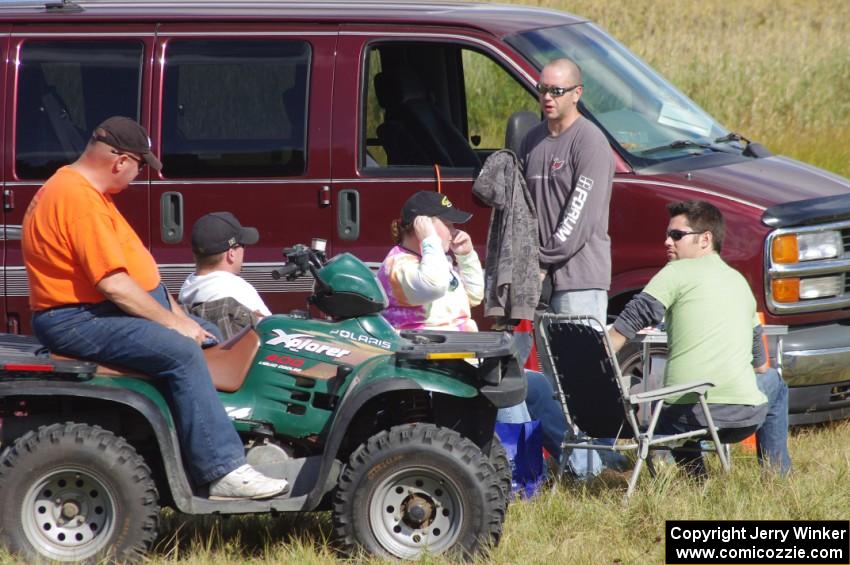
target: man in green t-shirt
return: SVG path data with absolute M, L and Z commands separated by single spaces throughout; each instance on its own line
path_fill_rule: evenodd
M 631 300 L 609 330 L 609 337 L 617 351 L 641 329 L 665 319 L 669 351 L 664 380 L 665 386 L 708 380 L 715 385 L 705 393 L 715 425 L 733 435 L 735 429 L 747 435 L 755 426 L 759 459 L 784 475 L 791 469 L 787 446 L 788 412 L 787 386 L 777 372 L 769 368 L 761 337 L 762 329 L 756 313 L 756 302 L 745 278 L 720 258 L 725 229 L 723 216 L 715 206 L 703 201 L 689 201 L 667 205 L 670 217 L 665 244 L 669 263 L 653 277 L 644 290 Z M 674 434 L 705 426 L 705 420 L 695 394 L 689 393 L 667 402 L 656 429 L 660 433 Z M 674 457 L 695 474 L 704 474 L 704 466 L 700 452 L 674 450 Z

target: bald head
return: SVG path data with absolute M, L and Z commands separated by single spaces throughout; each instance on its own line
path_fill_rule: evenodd
M 579 66 L 569 58 L 558 58 L 560 59 L 555 59 L 546 64 L 541 74 L 547 70 L 562 76 L 571 84 L 582 84 L 582 73 Z
M 542 69 L 538 86 L 539 98 L 541 110 L 548 123 L 549 130 L 552 135 L 558 135 L 578 119 L 580 115 L 577 106 L 582 93 L 582 77 L 580 68 L 572 60 L 565 58 L 559 58 L 549 62 Z

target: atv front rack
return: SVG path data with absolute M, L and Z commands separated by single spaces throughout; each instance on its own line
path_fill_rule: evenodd
M 490 385 L 498 385 L 506 378 L 522 378 L 522 372 L 517 359 L 513 335 L 502 332 L 449 332 L 425 330 L 401 331 L 400 335 L 411 342 L 401 346 L 395 353 L 396 360 L 417 362 L 457 360 L 463 365 L 475 371 L 481 381 Z M 473 367 L 459 360 L 471 360 L 477 366 Z
M 396 353 L 396 358 L 404 360 L 418 360 L 460 358 L 473 358 L 482 359 L 515 356 L 516 352 L 513 336 L 504 332 L 466 332 L 422 330 L 400 331 L 400 336 L 412 342 L 400 347 Z

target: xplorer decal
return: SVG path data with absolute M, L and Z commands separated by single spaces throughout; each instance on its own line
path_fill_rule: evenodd
M 287 349 L 294 352 L 305 351 L 328 356 L 334 358 L 340 358 L 351 354 L 351 350 L 320 343 L 314 340 L 309 334 L 288 334 L 284 331 L 280 329 L 275 329 L 271 331 L 276 336 L 264 342 L 268 345 L 282 345 Z

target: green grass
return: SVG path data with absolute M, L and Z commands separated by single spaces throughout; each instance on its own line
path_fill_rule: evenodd
M 724 475 L 713 456 L 710 477 L 702 486 L 690 482 L 671 467 L 665 467 L 655 480 L 645 473 L 630 504 L 623 504 L 624 487 L 597 481 L 590 484 L 566 482 L 528 502 L 514 502 L 510 507 L 501 544 L 489 555 L 476 560 L 480 563 L 593 563 L 654 564 L 663 563 L 665 519 L 846 519 L 850 501 L 850 490 L 846 486 L 850 477 L 850 423 L 846 423 L 796 430 L 789 443 L 795 471 L 788 480 L 762 475 L 753 454 L 738 448 L 734 449 L 732 474 Z M 339 562 L 329 542 L 331 532 L 330 517 L 327 513 L 219 518 L 207 517 L 192 518 L 166 511 L 156 551 L 148 558 L 151 564 L 297 563 L 304 564 Z M 361 557 L 353 561 L 372 564 L 386 561 Z M 424 563 L 450 563 L 447 559 L 427 558 Z M 0 554 L 0 562 L 14 562 L 8 555 Z

